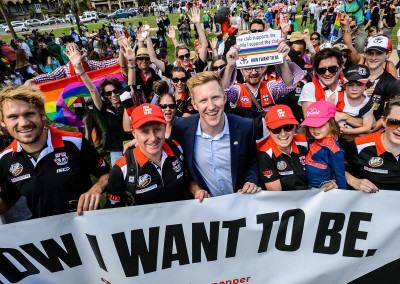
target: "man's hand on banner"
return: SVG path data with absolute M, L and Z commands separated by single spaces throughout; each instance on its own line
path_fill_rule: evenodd
M 85 211 L 89 211 L 96 210 L 99 206 L 100 201 L 101 199 L 101 195 L 105 189 L 108 183 L 109 174 L 105 174 L 99 178 L 98 182 L 93 185 L 90 190 L 80 196 L 79 199 L 77 207 L 77 211 L 78 215 L 82 215 L 84 210 Z
M 259 187 L 255 184 L 250 182 L 246 182 L 243 187 L 242 189 L 238 190 L 238 192 L 245 194 L 253 194 L 261 191 L 261 187 Z

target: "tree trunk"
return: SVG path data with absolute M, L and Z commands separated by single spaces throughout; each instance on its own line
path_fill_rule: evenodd
M 12 37 L 16 42 L 17 40 L 17 36 L 13 28 L 9 19 L 8 18 L 7 12 L 4 9 L 4 7 L 2 3 L 0 3 L 0 11 L 3 16 L 4 20 L 5 18 L 6 23 L 9 28 Z

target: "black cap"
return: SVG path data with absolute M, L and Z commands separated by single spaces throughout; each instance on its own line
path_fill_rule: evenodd
M 359 64 L 349 67 L 346 71 L 345 69 L 344 78 L 345 83 L 352 81 L 358 81 L 365 84 L 367 83 L 370 76 L 370 72 L 369 68 L 365 65 Z

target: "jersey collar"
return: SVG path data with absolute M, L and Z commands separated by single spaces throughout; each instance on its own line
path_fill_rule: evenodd
M 149 158 L 141 151 L 140 147 L 136 147 L 133 151 L 134 151 L 134 155 L 140 167 L 143 167 L 149 160 Z M 174 155 L 171 149 L 168 145 L 168 144 L 164 142 L 162 149 L 163 149 L 163 155 L 164 153 L 169 156 L 174 156 Z
M 267 143 L 272 149 L 273 152 L 276 158 L 278 158 L 280 155 L 285 154 L 284 152 L 280 150 L 274 140 L 270 137 L 267 142 Z M 297 145 L 295 142 L 295 135 L 291 143 L 291 152 L 294 153 L 298 154 L 300 153 L 298 149 Z

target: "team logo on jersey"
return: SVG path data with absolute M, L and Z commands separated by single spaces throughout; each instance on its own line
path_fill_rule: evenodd
M 240 100 L 241 102 L 246 104 L 250 102 L 250 99 L 246 97 L 241 97 Z
M 103 157 L 100 157 L 98 161 L 98 166 L 101 167 L 105 166 L 106 165 L 105 161 Z
M 269 96 L 267 95 L 263 95 L 262 97 L 265 102 L 265 103 L 269 103 Z
M 21 174 L 23 170 L 23 166 L 19 163 L 15 163 L 13 164 L 12 164 L 9 170 L 12 175 L 17 176 Z
M 57 165 L 60 166 L 64 165 L 68 163 L 68 155 L 67 157 L 66 152 L 62 152 L 60 153 L 55 153 L 55 158 L 54 160 Z
M 380 157 L 373 157 L 369 160 L 368 164 L 372 167 L 378 167 L 382 165 L 383 163 L 383 159 Z
M 277 164 L 277 169 L 280 170 L 284 170 L 287 166 L 286 162 L 282 161 L 279 161 Z
M 172 163 L 173 169 L 174 171 L 178 173 L 179 172 L 181 171 L 181 166 L 179 161 L 177 160 L 176 160 Z
M 138 187 L 143 188 L 149 185 L 151 181 L 151 176 L 148 174 L 143 174 L 145 175 L 139 176 L 138 181 Z
M 373 103 L 374 101 L 375 103 L 380 101 L 381 99 L 381 95 L 375 94 L 373 94 L 372 99 Z
M 263 175 L 268 178 L 269 178 L 273 175 L 273 171 L 271 170 L 265 170 L 267 171 L 263 171 Z
M 305 159 L 306 161 L 305 156 L 303 156 L 299 157 L 300 164 L 301 163 L 304 167 L 305 163 Z

